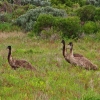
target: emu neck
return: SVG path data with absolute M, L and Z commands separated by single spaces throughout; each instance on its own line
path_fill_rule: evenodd
M 63 55 L 65 58 L 65 43 L 63 43 Z
M 73 45 L 70 50 L 70 55 L 73 56 Z
M 11 49 L 9 49 L 8 56 L 8 63 L 10 61 L 11 53 Z

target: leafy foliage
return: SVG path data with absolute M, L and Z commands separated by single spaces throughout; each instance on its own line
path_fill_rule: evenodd
M 27 4 L 27 5 L 20 6 L 16 5 L 13 5 L 13 10 L 12 15 L 13 19 L 15 19 L 24 14 L 29 10 L 31 9 L 35 9 L 36 7 L 36 6 L 31 4 Z
M 50 27 L 48 28 L 52 27 L 57 30 L 62 31 L 64 37 L 65 35 L 66 37 L 71 38 L 71 37 L 74 38 L 78 37 L 78 33 L 80 30 L 80 22 L 79 18 L 75 17 L 64 18 L 54 17 L 50 15 L 42 15 L 38 17 L 37 21 L 34 26 L 34 31 L 39 34 L 44 28 L 46 28 Z
M 46 0 L 21 0 L 21 4 L 23 5 L 30 4 L 28 3 L 38 6 L 50 6 L 50 1 Z
M 95 6 L 99 6 L 100 8 L 100 0 L 87 0 L 87 3 Z
M 6 22 L 7 24 L 7 25 L 3 23 L 4 28 L 5 27 L 10 25 L 13 21 L 15 23 L 13 24 L 17 25 L 19 29 L 19 27 L 23 30 L 27 32 L 30 31 L 34 32 L 36 34 L 40 35 L 41 33 L 41 32 L 49 35 L 49 31 L 51 31 L 50 35 L 52 32 L 52 30 L 57 32 L 63 34 L 63 36 L 72 37 L 78 37 L 78 34 L 82 31 L 86 32 L 88 34 L 95 33 L 99 31 L 100 31 L 99 20 L 100 22 L 100 8 L 94 6 L 99 6 L 100 0 L 1 0 L 0 3 L 0 22 Z M 82 27 L 80 27 L 80 19 L 82 22 L 82 26 L 85 22 L 85 25 Z M 61 17 L 67 17 L 67 15 L 68 13 L 69 18 L 58 18 Z M 52 7 L 46 5 L 50 5 L 50 1 L 52 3 Z M 73 17 L 69 17 L 71 16 L 76 16 L 76 15 L 80 18 Z M 89 4 L 91 4 L 92 5 L 87 5 L 86 2 Z M 5 30 L 0 26 L 3 31 Z M 45 7 L 41 7 L 42 6 L 47 6 Z M 10 27 L 9 28 L 9 30 L 11 30 Z M 14 5 L 11 4 L 15 3 L 14 4 Z M 60 10 L 63 9 L 65 10 Z M 37 7 L 38 5 L 39 7 Z M 86 6 L 83 6 L 84 5 Z M 55 8 L 52 8 L 53 7 Z M 67 11 L 67 14 L 66 13 Z M 94 22 L 91 22 L 92 21 Z M 9 25 L 8 24 L 9 22 Z
M 19 17 L 15 20 L 15 24 L 17 24 L 17 25 L 22 27 L 22 28 L 26 30 L 24 31 L 27 31 L 32 30 L 33 26 L 37 19 L 40 14 L 50 14 L 54 16 L 59 16 L 63 17 L 66 16 L 66 12 L 63 10 L 58 9 L 50 7 L 44 7 L 40 8 L 32 9 L 27 12 L 25 13 L 27 14 L 24 14 Z
M 42 14 L 38 17 L 36 24 L 35 22 L 34 29 L 33 28 L 34 32 L 38 33 L 42 31 L 43 29 L 47 27 L 47 28 L 50 27 L 54 26 L 55 19 L 52 15 Z
M 15 2 L 13 1 L 15 0 L 2 0 L 0 1 L 5 1 L 11 3 Z
M 100 31 L 100 21 L 96 21 L 98 22 L 95 22 L 95 23 L 97 27 L 99 33 Z
M 12 24 L 6 23 L 1 23 L 0 26 L 0 31 L 9 31 L 11 28 L 10 29 L 11 25 Z
M 2 1 L 4 2 L 0 2 L 0 12 L 3 11 L 3 12 L 7 12 L 11 13 L 12 12 L 12 8 L 11 4 L 6 1 Z
M 77 14 L 81 19 L 83 21 L 90 21 L 88 20 L 93 21 L 94 20 L 95 10 L 96 10 L 94 6 L 90 5 L 86 5 L 88 6 L 84 6 L 77 10 Z
M 77 17 L 70 17 L 66 18 L 61 18 L 59 19 L 58 17 L 56 25 L 63 33 L 63 36 L 65 36 L 69 38 L 74 38 L 78 37 L 78 35 L 81 29 L 80 24 L 80 19 Z
M 96 21 L 100 21 L 100 8 L 97 8 L 95 14 L 94 18 Z
M 10 24 L 12 23 L 3 22 L 1 23 L 0 24 L 0 31 L 5 32 L 6 32 L 19 31 L 20 29 L 18 26 L 14 25 Z
M 88 23 L 87 21 L 83 27 L 85 33 L 89 34 L 96 33 L 98 30 L 97 26 L 95 25 L 97 24 L 91 21 L 88 21 Z
M 87 0 L 51 0 L 51 3 L 54 5 L 65 4 L 66 6 L 70 6 L 70 8 L 73 4 L 77 3 L 81 6 L 85 5 L 86 1 Z
M 4 1 L 12 4 L 23 5 L 31 4 L 37 6 L 50 6 L 51 4 L 50 0 L 0 0 L 1 1 L 3 2 Z
M 17 18 L 26 12 L 24 11 L 26 10 L 19 8 L 14 11 L 13 12 L 13 18 Z
M 3 22 L 11 22 L 12 16 L 12 15 L 8 13 L 3 13 L 5 14 L 0 14 L 0 21 Z

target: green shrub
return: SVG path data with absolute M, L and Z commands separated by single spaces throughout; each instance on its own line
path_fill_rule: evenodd
M 11 4 L 9 3 L 5 0 L 4 1 L 0 3 L 0 11 L 8 12 L 11 13 L 13 9 Z
M 17 18 L 26 12 L 24 11 L 26 10 L 19 8 L 14 11 L 13 12 L 13 16 L 11 17 L 16 18 Z
M 62 9 L 66 10 L 67 6 L 64 4 L 59 4 L 57 5 L 53 5 L 54 8 Z M 70 8 L 70 7 L 69 6 L 69 8 Z M 68 14 L 68 11 L 67 12 Z
M 0 14 L 0 21 L 3 22 L 11 22 L 12 18 L 12 14 L 6 13 L 2 14 Z
M 15 19 L 24 14 L 28 11 L 28 10 L 33 9 L 37 7 L 31 4 L 28 4 L 23 6 L 14 5 L 13 7 L 13 11 L 12 15 L 13 19 Z
M 93 21 L 94 19 L 95 11 L 96 11 L 95 7 L 91 5 L 86 5 L 88 6 L 84 6 L 77 10 L 77 14 L 80 18 L 82 21 Z
M 19 8 L 24 9 L 25 11 L 29 11 L 28 10 L 36 8 L 36 6 L 31 4 L 26 4 L 28 5 L 19 6 Z
M 1 1 L 6 1 L 10 3 L 13 3 L 14 0 L 3 0 Z
M 95 15 L 94 18 L 97 22 L 99 20 L 100 22 L 100 8 L 96 9 Z
M 100 21 L 96 21 L 95 23 L 97 27 L 98 32 L 100 32 Z
M 50 1 L 46 0 L 21 0 L 21 4 L 23 5 L 32 4 L 38 6 L 50 6 Z
M 39 33 L 38 34 L 44 29 L 53 27 L 54 30 L 57 30 L 62 32 L 63 34 L 63 36 L 65 36 L 69 38 L 74 38 L 78 37 L 78 34 L 81 28 L 80 27 L 80 19 L 77 17 L 62 18 L 58 17 L 54 17 L 50 15 L 40 15 L 38 18 L 37 22 L 35 23 L 34 28 L 35 33 Z
M 44 28 L 49 27 L 49 28 L 53 26 L 54 26 L 54 20 L 55 20 L 53 16 L 52 15 L 42 14 L 38 17 L 36 24 L 35 22 L 34 29 L 33 28 L 34 32 L 38 33 L 42 31 Z
M 89 21 L 85 23 L 83 27 L 84 32 L 88 34 L 96 33 L 98 30 L 96 23 L 92 22 L 93 21 Z
M 100 0 L 87 0 L 87 4 L 92 4 L 90 5 L 98 6 L 99 8 L 100 4 Z
M 51 4 L 54 5 L 64 4 L 68 6 L 72 6 L 73 4 L 77 3 L 81 6 L 85 5 L 86 1 L 87 0 L 51 0 Z
M 66 12 L 63 10 L 58 9 L 50 7 L 41 7 L 43 8 L 39 7 L 41 8 L 32 9 L 27 12 L 19 17 L 15 20 L 15 24 L 22 27 L 24 29 L 26 30 L 24 31 L 28 31 L 32 30 L 34 24 L 37 20 L 38 16 L 41 14 L 50 14 L 54 16 L 58 16 L 65 17 L 66 16 Z
M 79 0 L 79 3 L 81 7 L 85 5 L 86 5 L 86 0 Z
M 15 25 L 11 25 L 13 24 L 6 22 L 2 22 L 4 23 L 0 23 L 0 31 L 5 32 L 6 32 L 19 31 L 21 29 L 17 26 Z
M 29 4 L 28 6 L 28 10 L 33 9 L 37 8 L 36 7 L 35 5 Z
M 0 23 L 0 31 L 10 31 L 11 28 L 11 24 L 9 23 L 7 23 L 3 22 L 5 23 Z
M 56 22 L 56 24 L 57 28 L 58 28 L 63 32 L 63 36 L 65 36 L 69 38 L 77 38 L 79 33 L 81 29 L 80 24 L 80 19 L 77 17 L 71 17 L 67 18 L 59 18 L 61 19 L 58 18 Z

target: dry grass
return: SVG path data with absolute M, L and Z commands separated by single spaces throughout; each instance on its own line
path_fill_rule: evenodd
M 22 32 L 18 32 L 14 31 L 16 32 L 7 32 L 9 33 L 5 32 L 0 32 L 0 39 L 6 39 L 10 37 L 14 38 L 15 37 L 22 37 L 26 35 Z

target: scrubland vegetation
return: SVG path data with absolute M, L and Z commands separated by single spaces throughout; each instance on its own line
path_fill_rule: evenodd
M 100 68 L 100 11 L 100 1 L 98 0 L 40 0 L 1 0 L 0 3 L 0 99 L 3 100 L 100 100 L 100 69 L 96 71 L 83 69 L 77 66 L 73 66 L 66 62 L 62 54 L 62 47 L 61 40 L 64 39 L 67 45 L 71 40 L 74 44 L 74 52 L 79 53 L 83 55 L 89 59 Z M 12 56 L 17 59 L 24 59 L 31 63 L 38 71 L 33 73 L 31 70 L 27 70 L 23 68 L 18 68 L 17 70 L 13 70 L 8 63 L 7 58 L 8 52 L 5 48 L 9 45 L 13 46 L 12 47 Z

